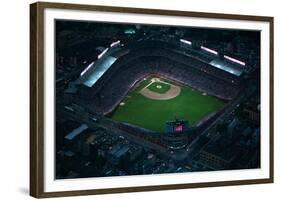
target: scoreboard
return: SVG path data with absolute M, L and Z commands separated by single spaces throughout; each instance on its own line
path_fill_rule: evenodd
M 166 122 L 165 131 L 168 132 L 182 132 L 187 130 L 189 126 L 189 124 L 187 120 L 181 120 L 177 119 L 173 121 L 170 121 Z

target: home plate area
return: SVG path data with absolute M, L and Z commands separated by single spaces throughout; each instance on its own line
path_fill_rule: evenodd
M 144 87 L 144 88 L 140 90 L 140 93 L 144 96 L 150 99 L 159 100 L 167 100 L 172 99 L 176 97 L 180 94 L 181 90 L 181 89 L 179 86 L 168 83 L 158 78 L 152 78 L 149 84 Z

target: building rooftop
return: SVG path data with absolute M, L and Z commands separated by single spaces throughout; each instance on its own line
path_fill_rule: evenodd
M 110 152 L 110 154 L 115 156 L 116 157 L 120 157 L 125 154 L 127 153 L 130 148 L 128 145 L 115 145 Z
M 77 135 L 81 134 L 84 130 L 88 129 L 88 126 L 85 124 L 83 124 L 77 128 L 73 130 L 68 134 L 65 136 L 65 139 L 71 140 L 75 138 Z

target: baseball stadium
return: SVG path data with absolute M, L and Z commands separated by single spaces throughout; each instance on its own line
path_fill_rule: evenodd
M 205 128 L 222 113 L 241 92 L 241 82 L 242 66 L 230 60 L 224 59 L 215 51 L 196 44 L 192 46 L 192 42 L 182 39 L 165 39 L 157 38 L 157 40 L 144 40 L 139 42 L 124 44 L 119 40 L 113 42 L 98 55 L 98 59 L 89 64 L 81 73 L 79 78 L 71 83 L 65 93 L 72 103 L 81 104 L 86 110 L 121 130 L 143 138 L 151 138 L 161 144 L 163 140 L 174 140 L 178 138 L 183 141 L 179 146 L 185 146 L 187 137 L 190 142 L 196 134 Z

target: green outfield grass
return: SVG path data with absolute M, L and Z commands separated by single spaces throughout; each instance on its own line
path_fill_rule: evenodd
M 181 93 L 176 97 L 172 99 L 168 100 L 153 100 L 145 97 L 138 92 L 150 83 L 150 79 L 140 82 L 136 88 L 129 92 L 122 102 L 126 104 L 118 106 L 112 115 L 111 118 L 117 121 L 130 123 L 148 129 L 156 131 L 164 131 L 165 123 L 167 121 L 174 120 L 175 118 L 188 120 L 192 124 L 197 122 L 209 114 L 220 109 L 224 106 L 224 102 L 214 97 L 210 96 L 206 96 L 202 94 L 198 91 L 186 86 L 181 87 Z M 155 86 L 147 88 L 153 91 L 159 93 L 163 93 L 163 87 L 157 89 L 156 85 L 160 82 L 149 85 L 151 86 L 155 84 Z M 164 83 L 166 92 L 170 86 Z M 171 82 L 169 81 L 163 80 L 166 82 Z

